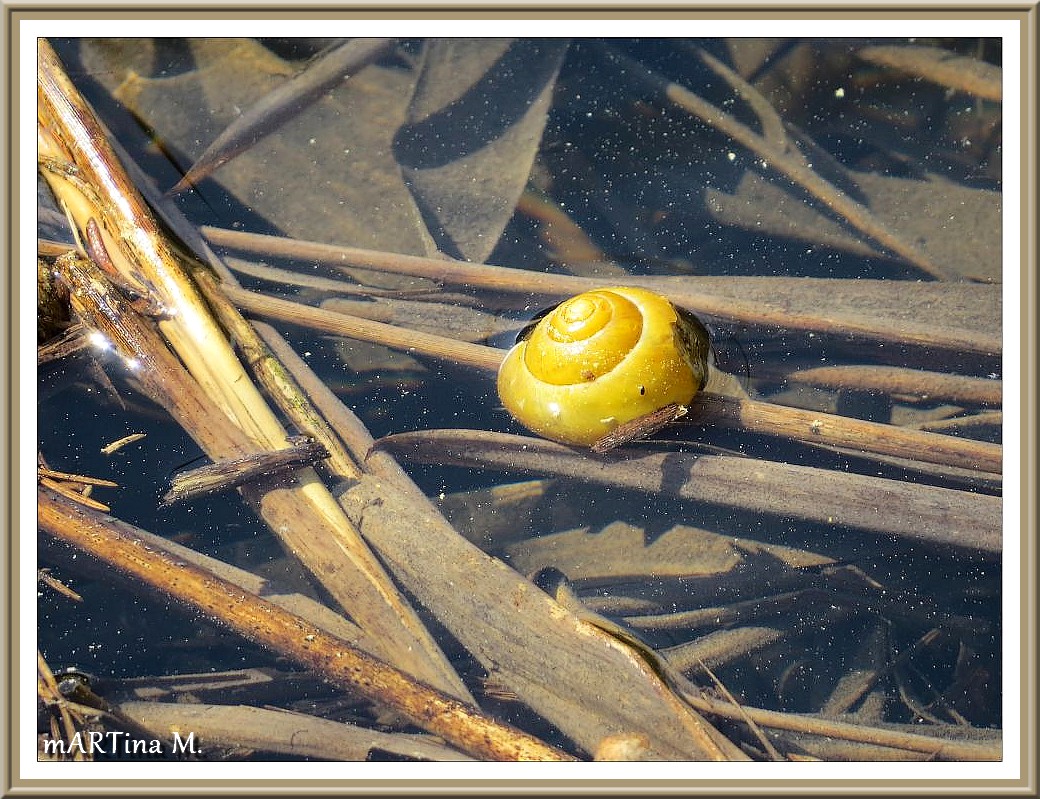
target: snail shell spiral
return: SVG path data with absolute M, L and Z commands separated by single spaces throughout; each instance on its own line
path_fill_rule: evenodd
M 537 435 L 566 444 L 590 445 L 621 424 L 674 403 L 687 404 L 706 383 L 710 343 L 706 328 L 691 314 L 681 311 L 661 296 L 645 289 L 617 287 L 585 292 L 563 302 L 540 320 L 507 354 L 498 374 L 498 394 L 504 406 L 516 420 Z

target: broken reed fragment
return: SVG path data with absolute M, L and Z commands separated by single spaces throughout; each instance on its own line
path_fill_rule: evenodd
M 110 510 L 109 506 L 91 498 L 90 493 L 95 486 L 102 487 L 118 487 L 117 483 L 104 479 L 53 470 L 46 466 L 41 456 L 37 471 L 37 480 L 40 485 L 45 485 L 64 496 L 82 504 L 97 510 L 106 511 Z
M 644 439 L 650 436 L 685 416 L 688 412 L 688 407 L 680 404 L 671 403 L 661 408 L 620 425 L 609 433 L 603 436 L 591 445 L 591 450 L 598 454 L 603 454 L 625 444 Z
M 51 575 L 49 568 L 38 568 L 37 573 L 37 582 L 47 586 L 57 593 L 74 602 L 83 602 L 82 596 Z
M 38 477 L 45 477 L 60 481 L 77 483 L 87 486 L 114 487 L 119 487 L 119 483 L 109 480 L 85 475 L 75 474 L 55 470 L 42 466 L 38 466 L 37 471 Z
M 38 484 L 49 487 L 57 493 L 83 505 L 102 511 L 107 512 L 111 510 L 110 507 L 91 498 L 88 493 L 75 490 L 67 483 L 56 481 L 46 477 L 38 477 Z
M 329 453 L 325 446 L 305 436 L 290 438 L 291 446 L 283 449 L 251 454 L 240 458 L 219 460 L 208 465 L 178 473 L 171 480 L 171 486 L 161 499 L 160 506 L 167 507 L 179 501 L 197 498 L 233 488 L 261 478 L 270 478 L 307 466 L 311 466 L 328 457 Z
M 973 550 L 985 557 L 999 556 L 1002 548 L 1001 498 L 963 491 L 754 458 L 635 450 L 624 459 L 604 458 L 541 439 L 484 431 L 430 429 L 412 433 L 399 433 L 378 439 L 368 458 L 384 449 L 407 461 L 566 477 L 614 488 L 629 488 L 655 496 L 671 497 L 822 524 L 831 529 L 870 531 L 912 540 Z
M 143 433 L 132 433 L 108 444 L 99 449 L 101 453 L 107 455 L 111 455 L 128 445 L 144 439 L 147 434 Z

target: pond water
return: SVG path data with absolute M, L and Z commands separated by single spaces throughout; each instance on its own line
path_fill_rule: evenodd
M 985 96 L 985 77 L 1000 73 L 999 42 L 987 40 L 659 40 L 403 41 L 386 45 L 287 116 L 273 107 L 225 164 L 166 201 L 191 225 L 419 256 L 444 257 L 615 284 L 658 278 L 664 291 L 732 301 L 735 311 L 697 312 L 711 330 L 716 363 L 755 401 L 999 444 L 1001 353 L 985 346 L 1000 339 L 1001 103 Z M 932 496 L 978 511 L 980 529 L 1000 496 L 999 474 L 735 426 L 710 427 L 694 417 L 630 451 L 665 453 L 658 491 L 620 480 L 541 476 L 534 470 L 401 457 L 406 470 L 466 537 L 529 577 L 545 567 L 563 571 L 588 609 L 620 623 L 705 686 L 702 660 L 740 701 L 763 708 L 889 723 L 1000 728 L 1000 553 L 919 536 Z M 89 350 L 39 369 L 40 450 L 54 469 L 115 480 L 121 488 L 96 492 L 118 518 L 307 592 L 320 593 L 234 492 L 160 509 L 158 501 L 176 470 L 206 462 L 193 440 L 139 391 L 116 357 Z M 340 44 L 324 40 L 69 40 L 52 42 L 70 75 L 116 139 L 160 193 L 174 186 L 219 134 Z M 85 597 L 81 606 L 45 589 L 40 593 L 40 648 L 53 669 L 72 664 L 107 680 L 287 664 L 165 601 L 145 597 L 58 547 L 44 546 L 41 563 Z M 397 274 L 223 246 L 218 232 L 209 241 L 248 289 L 313 305 L 335 297 L 311 278 L 342 281 L 341 299 L 382 299 L 381 317 L 398 325 L 506 349 L 530 318 L 562 297 L 516 272 L 492 285 Z M 376 437 L 438 428 L 525 433 L 503 409 L 488 371 L 275 322 L 294 348 Z M 677 459 L 689 455 L 874 479 L 885 525 L 835 524 L 806 497 L 716 496 L 697 488 L 668 490 Z M 565 747 L 569 739 L 493 689 L 493 680 L 439 624 L 435 634 L 487 708 Z M 980 66 L 980 85 L 955 86 L 931 78 L 929 47 Z M 134 431 L 148 436 L 109 456 L 101 447 Z M 322 691 L 285 698 L 287 707 L 330 698 Z M 718 622 L 681 616 L 713 608 Z M 848 367 L 845 374 L 809 373 L 815 367 Z M 940 375 L 966 382 L 939 390 Z

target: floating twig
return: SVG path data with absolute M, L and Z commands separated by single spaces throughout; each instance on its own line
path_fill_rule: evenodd
M 311 760 L 364 762 L 378 752 L 390 753 L 408 760 L 470 762 L 474 759 L 445 744 L 438 736 L 387 732 L 274 707 L 252 707 L 240 705 L 126 700 L 118 703 L 115 708 L 123 715 L 148 729 L 152 737 L 169 739 L 174 731 L 190 730 L 209 747 L 271 752 Z
M 181 501 L 203 497 L 239 486 L 262 478 L 267 479 L 282 475 L 305 466 L 311 466 L 328 457 L 328 452 L 324 445 L 304 437 L 298 437 L 289 448 L 254 454 L 235 459 L 226 459 L 204 466 L 178 473 L 171 480 L 171 486 L 161 499 L 161 506 L 168 506 Z
M 932 433 L 898 426 L 855 419 L 752 400 L 742 400 L 702 393 L 691 404 L 690 418 L 694 423 L 723 424 L 747 431 L 781 436 L 805 442 L 844 448 L 859 452 L 869 452 L 996 474 L 1002 472 L 1002 449 L 1001 445 Z
M 38 467 L 37 471 L 38 477 L 46 477 L 55 480 L 75 483 L 83 485 L 106 487 L 119 487 L 119 484 L 113 481 L 101 478 L 58 471 L 44 467 Z
M 999 407 L 1003 401 L 1002 380 L 964 376 L 897 367 L 873 365 L 859 366 L 843 366 L 819 367 L 791 372 L 785 376 L 788 381 L 838 390 L 846 389 L 881 392 L 892 395 L 910 396 L 923 400 L 952 402 L 957 404 Z
M 763 728 L 793 731 L 812 735 L 865 743 L 901 750 L 923 753 L 942 761 L 998 761 L 1002 759 L 1002 748 L 1000 742 L 980 743 L 953 740 L 883 728 L 866 726 L 796 714 L 790 714 L 745 706 L 735 709 L 729 701 L 694 695 L 683 697 L 694 707 L 704 713 L 742 723 L 749 718 Z
M 82 596 L 51 575 L 49 569 L 41 568 L 37 570 L 38 581 L 51 588 L 51 589 L 74 602 L 83 602 Z
M 785 760 L 743 707 L 715 674 L 702 660 L 698 665 L 709 677 L 716 688 L 722 695 L 742 716 L 744 721 L 752 732 L 772 761 L 781 762 Z
M 626 444 L 645 439 L 664 428 L 675 423 L 688 414 L 688 407 L 673 403 L 662 408 L 628 422 L 618 425 L 615 429 L 592 444 L 591 449 L 594 453 L 603 454 Z
M 91 498 L 87 493 L 76 490 L 66 483 L 54 480 L 47 477 L 39 477 L 38 481 L 40 485 L 44 485 L 63 496 L 87 507 L 106 512 L 110 510 L 110 507 Z
M 146 437 L 146 433 L 133 433 L 114 441 L 102 447 L 100 451 L 102 454 L 111 455 L 129 444 L 142 440 Z
M 262 316 L 318 329 L 324 332 L 377 343 L 412 354 L 430 355 L 454 363 L 490 371 L 497 369 L 505 353 L 496 349 L 335 312 L 227 286 L 224 294 L 239 308 Z

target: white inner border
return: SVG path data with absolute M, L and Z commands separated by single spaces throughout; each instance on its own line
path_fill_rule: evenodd
M 1019 540 L 1021 519 L 1020 464 L 1020 291 L 1021 236 L 1020 223 L 1020 34 L 1018 21 L 982 20 L 697 20 L 569 20 L 537 21 L 388 20 L 260 21 L 232 19 L 199 21 L 85 20 L 24 21 L 20 28 L 20 134 L 21 280 L 20 313 L 21 370 L 18 376 L 21 402 L 19 469 L 22 610 L 20 642 L 21 762 L 15 766 L 21 779 L 67 779 L 80 783 L 96 779 L 175 780 L 193 779 L 262 780 L 361 779 L 572 779 L 705 780 L 709 779 L 992 780 L 1020 778 L 1020 652 L 1016 634 L 1020 622 Z M 259 763 L 40 763 L 35 760 L 36 534 L 34 479 L 37 443 L 35 341 L 35 216 L 27 210 L 36 207 L 35 159 L 36 37 L 192 37 L 202 32 L 209 37 L 278 36 L 338 36 L 457 37 L 462 36 L 699 37 L 999 37 L 1003 39 L 1004 88 L 1003 307 L 1004 355 L 1004 564 L 1003 609 L 1004 760 L 1000 763 L 758 763 L 750 764 L 691 763 L 465 764 L 391 763 Z

